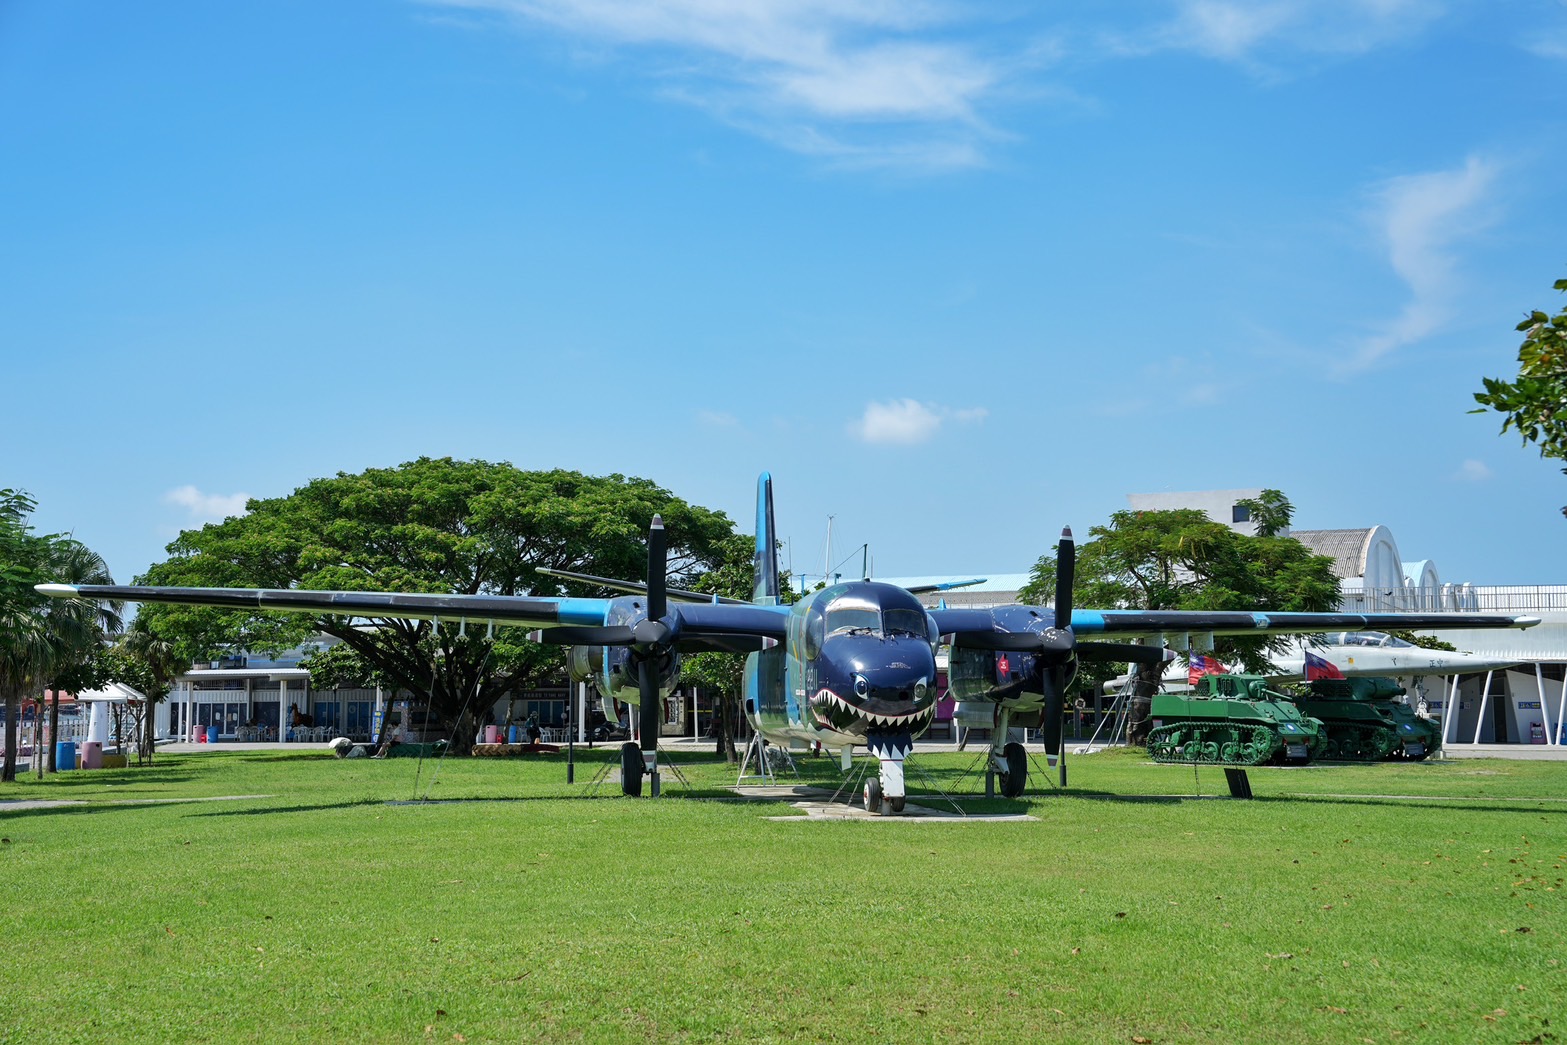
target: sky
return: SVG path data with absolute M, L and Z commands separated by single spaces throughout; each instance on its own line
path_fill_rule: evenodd
M 1390 527 L 1405 560 L 1432 559 L 1445 582 L 1567 584 L 1567 476 L 1473 407 L 1482 377 L 1515 375 L 1519 322 L 1531 309 L 1561 310 L 1567 253 L 1567 4 L 1559 0 L 1309 0 L 981 3 L 935 0 L 236 0 L 221 2 L 9 0 L 0 10 L 0 485 L 31 493 L 40 532 L 71 532 L 103 555 L 122 584 L 159 560 L 176 534 L 326 476 L 438 455 L 646 477 L 751 529 L 757 473 L 772 472 L 786 567 L 807 575 L 845 557 L 866 545 L 878 576 L 1025 572 L 1069 524 L 1081 538 L 1140 492 L 1270 487 L 1291 498 L 1297 528 Z

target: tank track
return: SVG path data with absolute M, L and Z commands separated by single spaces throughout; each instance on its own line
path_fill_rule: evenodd
M 1327 737 L 1319 757 L 1328 760 L 1362 762 L 1376 762 L 1389 758 L 1400 746 L 1397 736 L 1392 729 L 1378 726 L 1342 724 L 1328 724 L 1326 730 Z
M 1259 726 L 1239 726 L 1231 724 L 1188 721 L 1171 723 L 1152 729 L 1148 735 L 1147 750 L 1155 762 L 1164 763 L 1254 766 L 1266 763 L 1278 753 L 1283 745 L 1282 737 L 1275 731 Z

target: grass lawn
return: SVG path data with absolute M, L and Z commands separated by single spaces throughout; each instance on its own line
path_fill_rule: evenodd
M 0 786 L 0 799 L 73 799 L 74 805 L 0 812 L 0 866 L 8 897 L 0 912 L 0 1042 L 93 1041 L 933 1040 L 1107 1042 L 1567 1042 L 1567 764 L 1478 760 L 1250 771 L 1256 801 L 1228 801 L 1222 771 L 1151 765 L 1131 751 L 1073 758 L 1069 791 L 964 803 L 974 810 L 1031 812 L 1038 822 L 775 821 L 787 804 L 693 800 L 668 776 L 662 801 L 621 799 L 610 784 L 585 801 L 597 766 L 617 755 L 604 747 L 579 759 L 576 785 L 566 785 L 564 760 L 339 760 L 319 754 L 222 752 L 160 757 L 155 767 L 73 774 Z M 909 782 L 953 788 L 975 757 L 974 753 L 920 755 Z M 691 754 L 681 764 L 695 794 L 720 794 L 736 770 Z M 807 780 L 837 781 L 828 759 L 803 759 Z

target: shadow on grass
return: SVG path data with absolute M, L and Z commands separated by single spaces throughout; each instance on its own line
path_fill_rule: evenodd
M 194 814 L 198 818 L 221 817 L 262 816 L 268 815 L 312 812 L 390 804 L 384 800 L 375 797 L 341 801 L 239 809 L 220 809 Z
M 88 814 L 145 812 L 168 806 L 195 804 L 206 800 L 200 799 L 173 799 L 166 801 L 153 802 L 113 803 L 73 802 L 69 805 L 49 806 L 25 809 L 6 810 L 0 820 L 7 822 L 21 821 L 25 818 L 44 816 L 73 816 Z
M 1303 802 L 1356 807 L 1376 807 L 1480 813 L 1550 813 L 1560 816 L 1567 816 L 1567 809 L 1552 801 L 1516 797 L 1463 799 L 1450 796 L 1424 798 L 1417 796 L 1370 796 L 1358 797 L 1302 795 L 1258 796 L 1251 800 L 1256 802 L 1298 804 Z M 1520 805 L 1537 800 L 1539 805 Z
M 132 785 L 174 784 L 187 782 L 195 778 L 195 774 L 181 770 L 144 769 L 137 770 L 71 771 L 67 774 L 47 778 L 40 786 L 52 792 L 57 790 L 72 791 L 110 787 L 123 791 L 132 790 Z

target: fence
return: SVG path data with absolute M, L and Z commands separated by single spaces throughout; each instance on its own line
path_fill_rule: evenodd
M 1455 612 L 1522 613 L 1567 611 L 1567 585 L 1449 585 L 1437 587 L 1411 587 L 1365 592 L 1345 592 L 1341 600 L 1342 612 Z

